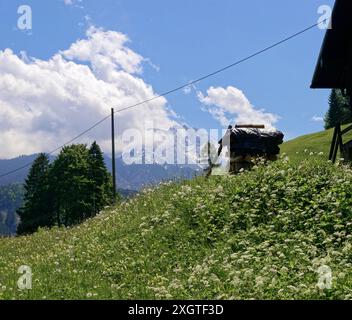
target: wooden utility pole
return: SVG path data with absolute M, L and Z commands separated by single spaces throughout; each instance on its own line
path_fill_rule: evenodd
M 112 108 L 111 111 L 111 127 L 112 145 L 112 168 L 113 186 L 113 197 L 115 203 L 117 193 L 116 180 L 116 168 L 115 149 L 115 133 L 114 114 L 114 108 Z

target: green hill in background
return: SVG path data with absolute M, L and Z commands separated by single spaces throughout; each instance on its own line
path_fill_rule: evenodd
M 309 156 L 312 158 L 316 157 L 320 158 L 319 153 L 323 153 L 324 157 L 327 159 L 329 155 L 334 129 L 329 129 L 321 132 L 305 135 L 292 140 L 286 142 L 280 147 L 281 153 L 285 153 L 289 156 L 291 160 L 295 161 L 299 161 L 305 159 Z M 344 136 L 344 144 L 352 139 L 352 131 Z M 344 129 L 348 126 L 343 126 L 342 129 Z M 310 155 L 311 152 L 314 155 Z

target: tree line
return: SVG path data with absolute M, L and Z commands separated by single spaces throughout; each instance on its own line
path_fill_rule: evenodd
M 51 164 L 48 155 L 43 153 L 38 155 L 31 167 L 24 186 L 24 204 L 17 212 L 20 218 L 17 234 L 26 234 L 35 232 L 40 227 L 65 226 L 69 226 L 80 223 L 86 219 L 94 216 L 106 206 L 110 204 L 114 201 L 113 196 L 112 178 L 106 167 L 102 151 L 98 144 L 95 141 L 89 148 L 83 144 L 72 145 L 64 147 L 55 160 Z

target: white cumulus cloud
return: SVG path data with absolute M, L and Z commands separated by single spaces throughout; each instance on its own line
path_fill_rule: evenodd
M 323 117 L 314 115 L 311 119 L 313 122 L 324 122 L 324 118 Z
M 144 58 L 129 48 L 127 35 L 114 31 L 106 31 L 91 26 L 87 31 L 86 39 L 76 41 L 66 50 L 60 51 L 48 60 L 32 58 L 23 53 L 17 55 L 10 48 L 0 52 L 0 157 L 5 158 L 37 152 L 50 151 L 83 131 L 98 120 L 109 114 L 111 106 L 116 110 L 155 97 L 154 89 L 142 79 Z M 117 114 L 116 124 L 119 136 L 125 130 L 131 128 L 143 130 L 144 120 L 153 120 L 158 129 L 167 130 L 178 125 L 166 105 L 166 99 L 160 98 L 149 103 Z M 105 123 L 87 134 L 80 142 L 91 142 L 96 139 L 106 151 L 110 151 L 109 120 Z
M 64 4 L 68 5 L 72 5 L 78 2 L 79 3 L 83 2 L 81 1 L 83 0 L 63 0 L 64 2 Z
M 256 109 L 250 102 L 242 91 L 232 86 L 226 88 L 220 87 L 210 87 L 205 94 L 198 92 L 198 98 L 203 105 L 205 111 L 209 112 L 222 126 L 226 127 L 230 124 L 264 124 L 269 129 L 273 129 L 275 124 L 279 120 L 279 116 L 271 113 L 266 112 L 262 109 Z

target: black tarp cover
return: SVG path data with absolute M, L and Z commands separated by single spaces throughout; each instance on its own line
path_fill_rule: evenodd
M 258 156 L 271 155 L 276 155 L 280 153 L 279 145 L 283 144 L 284 135 L 282 132 L 275 130 L 256 129 L 242 128 L 232 128 L 228 130 L 226 136 L 230 135 L 230 141 L 229 139 L 230 149 L 231 153 L 235 153 L 237 155 L 254 155 Z M 224 138 L 218 143 L 223 144 Z

